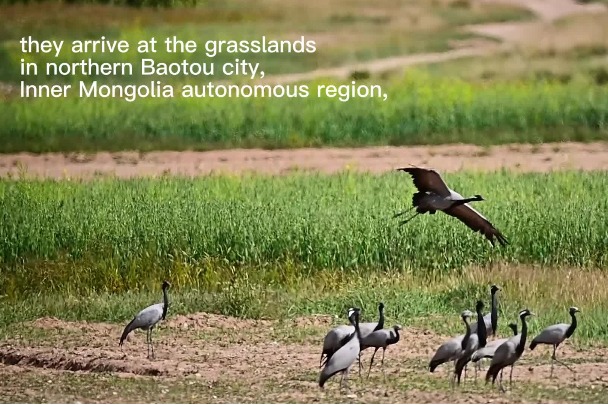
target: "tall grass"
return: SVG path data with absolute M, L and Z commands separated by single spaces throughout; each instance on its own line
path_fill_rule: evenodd
M 120 291 L 137 286 L 152 286 L 162 277 L 171 277 L 176 284 L 203 289 L 214 289 L 227 283 L 258 282 L 278 286 L 313 275 L 322 270 L 353 272 L 395 271 L 433 278 L 460 271 L 469 266 L 492 266 L 498 263 L 532 264 L 592 268 L 606 266 L 608 257 L 608 206 L 604 194 L 608 184 L 608 177 L 605 172 L 592 173 L 516 174 L 502 172 L 493 174 L 460 173 L 448 176 L 450 183 L 465 194 L 481 193 L 488 200 L 476 206 L 510 239 L 510 246 L 492 249 L 482 237 L 447 215 L 424 216 L 401 228 L 391 217 L 396 211 L 410 206 L 412 187 L 408 177 L 397 172 L 380 176 L 348 173 L 332 176 L 316 174 L 296 174 L 285 177 L 247 176 L 243 177 L 215 176 L 192 180 L 175 178 L 127 180 L 102 179 L 89 182 L 55 181 L 4 181 L 0 183 L 0 204 L 2 208 L 0 227 L 0 293 L 15 298 L 25 293 L 59 291 L 85 292 L 96 291 Z
M 384 84 L 389 100 L 355 98 L 346 103 L 324 97 L 316 98 L 316 85 L 322 82 L 310 83 L 311 99 L 223 99 L 217 98 L 195 99 L 141 99 L 131 103 L 118 99 L 7 100 L 3 102 L 0 111 L 0 152 L 30 151 L 34 152 L 84 150 L 157 149 L 203 149 L 229 147 L 294 147 L 328 145 L 344 146 L 390 144 L 433 144 L 459 142 L 487 144 L 573 140 L 607 139 L 608 87 L 579 81 L 567 83 L 539 82 L 470 83 L 451 78 L 441 79 L 412 71 L 404 77 Z

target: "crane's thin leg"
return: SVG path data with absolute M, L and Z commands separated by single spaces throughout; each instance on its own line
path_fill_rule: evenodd
M 415 214 L 409 218 L 405 220 L 401 221 L 400 221 L 399 225 L 403 225 L 410 221 L 420 214 L 418 211 L 416 214 Z
M 503 392 L 507 392 L 506 391 L 503 385 L 502 380 L 500 380 L 499 383 L 499 387 L 501 391 L 501 392 L 505 393 Z
M 359 370 L 359 374 L 360 380 L 362 380 L 362 376 L 361 372 L 362 368 L 361 361 L 361 352 L 359 352 L 358 359 Z
M 385 348 L 383 348 L 383 352 L 381 364 L 381 367 L 384 378 L 384 382 L 386 385 L 386 376 L 383 364 L 384 364 Z
M 370 362 L 370 366 L 368 372 L 368 378 L 369 378 L 375 355 L 378 349 L 379 348 L 375 348 L 375 349 Z
M 554 361 L 562 365 L 568 369 L 573 373 L 575 373 L 575 371 L 573 369 L 563 362 L 557 359 L 556 354 L 557 345 L 554 345 L 554 348 L 552 358 L 552 362 L 551 375 L 552 377 L 553 371 L 553 361 Z
M 477 384 L 478 372 L 477 364 L 475 364 L 474 367 L 475 372 L 474 383 Z
M 153 328 L 150 328 L 150 345 L 152 352 L 152 359 L 154 359 L 155 358 L 154 347 L 152 339 L 152 336 Z
M 510 376 L 509 385 L 511 389 L 512 386 L 512 379 L 513 369 L 513 365 L 511 365 Z
M 339 374 L 341 374 L 339 386 L 339 389 L 342 389 L 343 382 L 344 376 L 344 371 L 341 373 Z
M 351 368 L 347 368 L 344 372 L 344 388 L 347 392 L 348 390 L 348 377 L 349 369 Z
M 397 213 L 392 217 L 395 218 L 396 218 L 407 213 L 416 208 L 415 206 L 411 207 L 410 209 L 402 211 L 402 212 Z

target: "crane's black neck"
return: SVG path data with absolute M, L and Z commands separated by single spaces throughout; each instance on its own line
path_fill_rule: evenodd
M 394 344 L 396 344 L 400 339 L 399 331 L 397 327 L 393 327 L 394 335 L 391 332 L 391 335 L 387 341 L 386 343 L 389 345 Z
M 495 337 L 497 333 L 498 321 L 498 305 L 496 293 L 496 292 L 498 292 L 493 290 L 491 296 L 492 294 L 491 301 L 491 318 L 492 332 Z
M 470 202 L 477 201 L 481 201 L 481 199 L 477 196 L 473 196 L 475 197 L 464 198 L 453 202 L 452 207 L 456 207 L 457 206 L 466 204 Z
M 476 308 L 477 316 L 477 332 L 479 343 L 479 347 L 482 348 L 486 346 L 487 342 L 487 332 L 481 306 Z M 470 325 L 469 328 L 470 330 Z
M 384 316 L 384 310 L 383 306 L 379 306 L 379 319 L 378 323 L 375 328 L 374 331 L 380 330 L 384 328 L 385 317 Z
M 527 324 L 525 316 L 525 315 L 521 317 L 522 325 L 521 336 L 520 341 L 516 348 L 516 353 L 518 357 L 522 354 L 525 348 L 526 341 L 527 337 Z
M 169 304 L 167 292 L 167 286 L 163 286 L 163 305 L 162 318 L 163 320 L 167 317 L 166 316 L 168 310 Z
M 359 342 L 360 345 L 362 338 L 359 326 L 359 314 L 357 313 L 355 314 L 354 315 L 354 320 L 355 334 Z
M 576 317 L 575 312 L 572 312 L 571 315 L 572 319 L 571 323 L 566 332 L 566 338 L 568 338 L 572 336 L 577 327 L 577 321 Z
M 463 317 L 463 322 L 465 323 L 466 329 L 465 335 L 462 341 L 461 346 L 462 346 L 462 350 L 466 350 L 470 336 L 471 336 L 471 329 L 468 318 L 467 317 Z M 479 330 L 479 325 L 478 328 Z
M 513 332 L 513 334 L 514 336 L 518 334 L 518 331 L 517 324 L 511 324 L 509 325 Z

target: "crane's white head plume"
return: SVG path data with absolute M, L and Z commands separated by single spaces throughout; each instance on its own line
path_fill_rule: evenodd
M 581 312 L 578 307 L 573 306 L 569 308 L 569 312 L 572 314 L 579 312 Z
M 461 316 L 464 320 L 466 318 L 470 318 L 474 315 L 473 314 L 470 310 L 466 310 L 461 313 Z
M 519 312 L 519 317 L 522 318 L 529 316 L 532 316 L 536 315 L 529 310 L 527 308 Z
M 351 319 L 352 319 L 355 314 L 360 312 L 360 309 L 358 308 L 354 308 L 352 307 L 348 309 L 348 318 Z

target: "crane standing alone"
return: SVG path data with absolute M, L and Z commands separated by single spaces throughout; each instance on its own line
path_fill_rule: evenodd
M 465 198 L 455 191 L 449 188 L 438 173 L 435 170 L 413 167 L 411 168 L 399 168 L 398 170 L 406 172 L 410 174 L 418 191 L 412 197 L 413 206 L 416 210 L 416 214 L 409 218 L 400 222 L 401 226 L 406 223 L 418 215 L 426 213 L 433 214 L 437 211 L 441 211 L 460 220 L 471 229 L 484 235 L 493 246 L 495 245 L 495 238 L 503 246 L 509 243 L 507 239 L 482 215 L 467 203 L 477 201 L 485 201 L 481 195 L 476 195 L 473 197 Z M 408 211 L 404 211 L 395 215 L 395 217 L 405 214 Z
M 152 340 L 152 331 L 158 322 L 165 319 L 169 306 L 167 290 L 170 286 L 169 282 L 165 280 L 162 284 L 163 298 L 163 303 L 154 304 L 140 311 L 125 328 L 120 339 L 119 346 L 122 346 L 124 341 L 132 330 L 138 329 L 147 330 L 146 341 L 148 347 L 148 359 L 154 359 L 154 348 Z
M 529 348 L 532 350 L 539 344 L 547 344 L 553 346 L 553 352 L 552 357 L 550 378 L 553 376 L 554 362 L 558 362 L 573 372 L 575 371 L 567 365 L 556 358 L 556 351 L 559 345 L 573 334 L 577 327 L 576 313 L 581 311 L 576 307 L 569 307 L 569 313 L 571 317 L 571 323 L 569 324 L 564 323 L 552 325 L 546 328 L 537 335 L 532 341 Z

